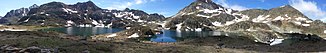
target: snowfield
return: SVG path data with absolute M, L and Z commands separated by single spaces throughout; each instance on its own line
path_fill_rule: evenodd
M 225 26 L 223 25 L 219 22 L 216 21 L 211 23 L 215 26 Z
M 108 36 L 106 37 L 109 38 L 117 36 L 117 34 L 112 34 Z
M 0 31 L 29 31 L 26 29 L 3 29 L 1 30 Z
M 281 44 L 284 39 L 271 39 L 273 40 L 270 40 L 274 42 L 270 43 L 271 47 L 273 45 Z
M 130 36 L 127 38 L 135 38 L 139 37 L 138 33 L 135 33 Z
M 179 31 L 181 31 L 181 28 L 183 23 L 178 24 L 175 26 L 177 26 L 176 30 Z
M 270 17 L 270 15 L 264 16 L 265 15 L 260 15 L 256 18 L 252 19 L 252 22 L 257 22 L 255 23 L 260 22 L 261 22 L 265 20 L 266 18 Z

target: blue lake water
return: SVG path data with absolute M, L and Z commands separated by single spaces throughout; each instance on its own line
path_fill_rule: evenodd
M 162 30 L 163 34 L 158 34 L 153 36 L 148 40 L 155 42 L 176 42 L 180 40 L 182 40 L 186 38 L 191 38 L 202 37 L 213 36 L 217 36 L 224 35 L 225 33 L 217 31 L 203 31 L 199 32 L 191 31 L 185 31 L 179 32 L 172 30 Z M 68 28 L 62 27 L 64 28 L 54 28 L 42 29 L 42 31 L 55 31 L 65 33 L 70 35 L 74 35 L 88 37 L 94 35 L 100 34 L 115 33 L 126 29 L 116 28 L 111 28 L 95 27 L 66 27 Z

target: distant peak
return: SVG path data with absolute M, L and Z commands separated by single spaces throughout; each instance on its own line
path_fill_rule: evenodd
M 79 2 L 76 4 L 86 4 L 91 5 L 89 4 L 94 5 L 96 5 L 91 1 L 90 0 L 86 2 Z
M 294 8 L 290 5 L 282 5 L 284 6 L 280 6 L 283 7 Z
M 33 4 L 33 5 L 28 8 L 30 9 L 40 7 L 36 4 Z
M 85 3 L 94 3 L 90 0 Z
M 209 3 L 213 1 L 211 0 L 197 0 L 197 2 L 204 2 Z
M 124 11 L 129 11 L 130 9 L 129 8 L 125 8 Z

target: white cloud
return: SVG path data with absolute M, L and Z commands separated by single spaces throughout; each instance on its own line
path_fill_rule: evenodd
M 249 9 L 251 9 L 243 6 L 237 5 L 232 5 L 226 2 L 226 0 L 219 0 L 216 2 L 224 7 L 230 8 L 234 10 L 239 10 L 240 11 Z
M 321 10 L 321 8 L 317 6 L 317 3 L 312 1 L 297 0 L 290 0 L 289 2 L 291 6 L 292 6 L 297 9 L 304 14 L 310 18 L 315 19 L 319 19 L 325 22 L 326 20 L 326 11 Z
M 141 4 L 145 1 L 147 0 L 135 0 L 135 4 Z

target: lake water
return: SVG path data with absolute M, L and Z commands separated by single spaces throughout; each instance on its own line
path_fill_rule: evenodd
M 163 34 L 158 34 L 153 36 L 149 39 L 150 41 L 159 42 L 177 42 L 178 40 L 182 40 L 186 38 L 191 38 L 202 37 L 213 36 L 228 35 L 228 34 L 222 32 L 216 31 L 203 31 L 199 32 L 191 31 L 193 32 L 185 31 L 179 32 L 172 30 L 162 30 Z M 126 29 L 116 28 L 111 28 L 95 27 L 66 27 L 68 28 L 62 27 L 64 28 L 54 28 L 42 29 L 42 31 L 55 31 L 65 33 L 71 35 L 75 35 L 87 37 L 94 35 L 100 34 L 115 33 Z

